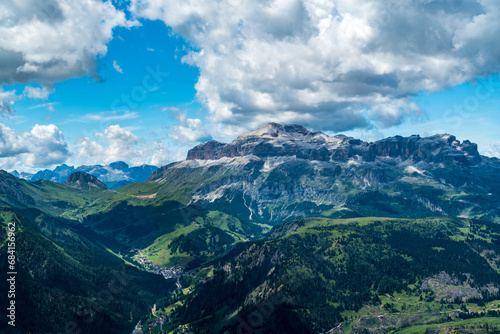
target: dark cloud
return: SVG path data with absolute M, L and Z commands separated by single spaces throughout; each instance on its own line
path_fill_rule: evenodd
M 162 20 L 197 49 L 184 57 L 184 61 L 200 67 L 200 76 L 196 87 L 199 99 L 208 107 L 211 121 L 248 128 L 260 125 L 265 119 L 284 122 L 299 122 L 307 125 L 327 127 L 334 130 L 376 126 L 387 127 L 399 124 L 407 118 L 422 113 L 411 97 L 422 91 L 438 91 L 500 71 L 500 44 L 495 42 L 500 30 L 500 4 L 492 0 L 395 1 L 377 0 L 280 0 L 242 1 L 234 7 L 229 0 L 210 2 L 199 0 L 186 0 L 182 4 L 153 0 L 132 0 L 130 10 L 138 17 Z
M 71 0 L 18 0 L 0 2 L 0 68 L 0 86 L 17 84 L 36 83 L 49 87 L 55 83 L 86 74 L 96 77 L 96 55 L 106 55 L 107 49 L 106 45 L 112 38 L 112 30 L 118 26 L 132 26 L 138 22 L 127 21 L 123 12 L 116 10 L 110 2 L 104 2 L 96 0 L 87 1 Z M 0 94 L 0 112 L 13 113 L 12 105 L 5 101 Z

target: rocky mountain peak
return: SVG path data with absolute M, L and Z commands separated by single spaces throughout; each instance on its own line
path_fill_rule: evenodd
M 30 181 L 36 181 L 44 179 L 55 182 L 62 183 L 68 180 L 69 175 L 75 172 L 84 172 L 94 176 L 105 183 L 108 188 L 115 189 L 133 182 L 143 182 L 148 179 L 152 172 L 158 169 L 156 166 L 146 165 L 131 167 L 126 163 L 122 161 L 117 161 L 105 166 L 101 165 L 86 165 L 75 167 L 64 164 L 58 166 L 53 170 L 45 169 L 34 174 L 12 171 L 11 174 L 17 177 Z
M 110 167 L 116 170 L 121 170 L 123 171 L 129 169 L 129 165 L 126 163 L 122 161 L 116 161 L 118 162 L 114 162 L 108 165 L 110 166 Z
M 370 144 L 368 154 L 366 158 L 373 161 L 376 157 L 385 157 L 400 158 L 404 160 L 411 158 L 414 162 L 422 161 L 438 163 L 445 162 L 457 162 L 466 165 L 473 165 L 481 162 L 481 157 L 477 149 L 477 145 L 466 140 L 461 144 L 454 135 L 445 134 L 422 138 L 417 135 L 413 135 L 409 137 L 398 136 L 386 138 Z
M 63 164 L 59 166 L 57 166 L 54 170 L 55 172 L 59 172 L 63 171 L 70 170 L 74 169 L 74 167 L 66 165 L 67 164 Z
M 106 185 L 94 176 L 83 172 L 75 172 L 69 176 L 67 181 L 62 183 L 69 187 L 77 189 L 84 191 L 97 190 L 104 190 L 108 189 Z
M 241 136 L 228 144 L 212 141 L 199 145 L 188 151 L 187 160 L 217 160 L 227 156 L 231 158 L 252 155 L 260 158 L 289 156 L 307 160 L 330 161 L 346 161 L 353 158 L 360 158 L 365 161 L 373 161 L 378 158 L 399 158 L 403 160 L 411 159 L 416 162 L 423 161 L 439 163 L 448 161 L 471 165 L 479 163 L 481 158 L 477 149 L 477 145 L 466 140 L 462 144 L 454 136 L 446 134 L 423 138 L 417 135 L 406 137 L 398 136 L 386 138 L 373 143 L 369 143 L 343 135 L 329 136 L 321 132 L 312 132 L 299 125 L 283 125 L 275 123 L 269 123 L 252 132 Z
M 243 140 L 254 137 L 267 138 L 287 137 L 292 138 L 315 135 L 313 133 L 302 126 L 293 124 L 291 125 L 283 125 L 276 123 L 269 123 L 262 126 L 256 130 L 250 133 L 241 136 L 236 140 Z

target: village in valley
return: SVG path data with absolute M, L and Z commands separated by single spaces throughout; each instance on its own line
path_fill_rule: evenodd
M 176 285 L 177 287 L 175 291 L 181 290 L 180 278 L 184 275 L 189 275 L 193 272 L 184 272 L 183 268 L 179 266 L 174 266 L 166 268 L 163 268 L 153 264 L 147 253 L 141 250 L 132 250 L 139 254 L 133 257 L 143 268 L 144 270 L 157 275 L 162 275 L 166 279 L 176 279 Z M 143 334 L 145 329 L 150 329 L 146 332 L 152 333 L 150 332 L 166 333 L 163 326 L 172 322 L 172 318 L 164 315 L 157 315 L 156 305 L 154 305 L 151 311 L 152 317 L 157 319 L 144 324 L 138 323 L 132 333 L 135 334 Z M 181 330 L 182 326 L 180 326 Z
M 175 279 L 176 288 L 172 293 L 173 297 L 172 304 L 166 307 L 159 307 L 155 304 L 152 308 L 148 320 L 143 322 L 139 321 L 131 334 L 142 334 L 146 333 L 157 334 L 165 334 L 175 329 L 175 332 L 185 332 L 189 330 L 189 325 L 184 325 L 176 324 L 174 319 L 171 315 L 172 310 L 177 306 L 182 305 L 181 298 L 185 295 L 191 293 L 194 289 L 192 285 L 194 282 L 203 284 L 213 279 L 213 267 L 208 267 L 201 270 L 193 270 L 185 271 L 183 267 L 179 266 L 165 267 L 160 267 L 154 264 L 146 250 L 141 250 L 135 249 L 130 252 L 134 254 L 132 257 L 139 266 L 144 270 L 157 275 L 161 275 L 166 279 Z M 189 276 L 189 283 L 184 288 L 181 284 L 181 278 Z
M 167 268 L 162 268 L 154 265 L 147 255 L 142 255 L 142 252 L 137 258 L 137 260 L 146 270 L 150 272 L 158 275 L 162 275 L 165 279 L 181 277 L 184 273 L 183 268 L 179 266 L 175 266 Z

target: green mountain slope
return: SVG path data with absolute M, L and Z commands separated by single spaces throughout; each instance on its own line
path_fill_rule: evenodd
M 482 309 L 476 305 L 499 299 L 500 275 L 497 270 L 500 264 L 500 226 L 488 222 L 462 219 L 427 219 L 413 220 L 370 218 L 356 218 L 341 220 L 310 218 L 293 221 L 276 228 L 267 240 L 247 244 L 237 255 L 222 263 L 211 280 L 198 285 L 194 292 L 187 297 L 184 306 L 178 308 L 176 314 L 181 324 L 187 324 L 192 333 L 242 332 L 267 333 L 289 332 L 316 333 L 340 330 L 349 333 L 363 329 L 367 332 L 381 333 L 413 325 L 447 322 L 455 318 L 460 319 L 460 304 Z M 496 309 L 498 302 L 490 304 L 490 309 Z
M 27 282 L 22 301 L 39 317 L 48 317 L 44 328 L 62 328 L 57 316 L 46 316 L 46 309 L 53 307 L 63 321 L 74 321 L 86 327 L 70 303 L 80 305 L 95 301 L 94 292 L 109 285 L 109 273 L 118 269 L 137 278 L 123 294 L 101 308 L 95 322 L 84 330 L 103 329 L 111 322 L 116 329 L 130 329 L 140 317 L 144 320 L 152 303 L 157 303 L 157 311 L 146 323 L 163 314 L 173 318 L 167 327 L 178 332 L 311 332 L 384 333 L 389 331 L 430 329 L 439 323 L 451 330 L 455 326 L 480 326 L 490 321 L 484 315 L 496 315 L 499 305 L 500 232 L 494 222 L 500 223 L 500 160 L 479 155 L 476 145 L 449 135 L 393 137 L 370 143 L 343 136 L 330 136 L 293 125 L 268 124 L 227 144 L 212 141 L 189 150 L 187 160 L 167 165 L 154 172 L 146 182 L 130 184 L 116 190 L 110 190 L 98 180 L 85 173 L 72 174 L 64 185 L 47 181 L 27 182 L 0 171 L 0 204 L 5 205 L 3 221 L 17 220 L 21 230 L 20 275 Z M 167 282 L 160 276 L 151 276 L 144 271 L 167 274 L 175 279 Z M 27 320 L 31 330 L 37 321 Z
M 170 263 L 170 257 L 178 258 L 185 264 L 195 259 L 211 256 L 238 242 L 258 238 L 269 228 L 265 225 L 257 224 L 245 220 L 241 221 L 225 213 L 207 210 L 197 206 L 187 206 L 182 203 L 154 193 L 156 184 L 131 184 L 117 191 L 110 191 L 94 177 L 80 172 L 72 174 L 67 182 L 63 184 L 42 180 L 33 183 L 17 179 L 9 174 L 2 172 L 0 178 L 2 185 L 0 199 L 6 205 L 24 210 L 35 208 L 43 211 L 49 216 L 61 217 L 75 222 L 75 226 L 86 227 L 107 239 L 106 244 L 113 250 L 128 251 L 132 249 L 149 247 L 155 264 L 164 265 Z M 182 235 L 187 227 L 187 234 L 197 229 L 201 230 L 189 235 L 186 240 L 190 240 L 195 234 L 215 236 L 205 244 L 211 249 L 200 248 L 200 239 L 197 245 L 190 243 L 172 252 L 180 254 L 170 254 L 165 239 L 173 239 L 168 235 L 179 230 L 176 236 Z
M 54 216 L 67 216 L 69 212 L 91 206 L 96 200 L 104 201 L 113 194 L 105 189 L 89 192 L 74 188 L 65 185 L 44 180 L 34 182 L 30 182 L 23 180 L 17 178 L 4 171 L 0 171 L 0 203 L 4 205 L 16 208 L 37 208 Z M 72 215 L 67 217 L 74 217 Z
M 174 282 L 170 282 L 156 275 L 145 273 L 125 264 L 107 251 L 101 243 L 107 241 L 90 231 L 84 231 L 33 209 L 27 210 L 23 214 L 15 210 L 3 207 L 0 211 L 0 249 L 2 259 L 6 259 L 7 249 L 7 227 L 11 224 L 15 224 L 16 286 L 16 328 L 22 333 L 31 332 L 43 333 L 54 332 L 64 332 L 68 330 L 79 330 L 83 333 L 96 333 L 104 330 L 108 333 L 122 333 L 130 331 L 138 320 L 145 314 L 154 303 L 158 296 L 167 295 L 173 290 Z M 8 287 L 4 278 L 0 290 L 1 296 L 7 296 Z M 7 261 L 1 261 L 0 266 L 3 276 L 8 272 Z M 7 298 L 2 298 L 2 308 L 6 309 Z M 6 330 L 6 324 L 2 321 L 2 330 Z M 32 217 L 33 222 L 26 217 Z
M 211 259 L 222 255 L 233 246 L 238 243 L 256 239 L 269 230 L 270 226 L 244 223 L 231 216 L 221 212 L 215 211 L 206 211 L 202 214 L 200 213 L 189 218 L 190 224 L 183 227 L 178 227 L 171 233 L 166 233 L 154 241 L 146 250 L 151 257 L 152 262 L 162 266 L 185 265 L 189 263 L 193 267 Z M 190 263 L 192 260 L 197 260 L 193 263 Z

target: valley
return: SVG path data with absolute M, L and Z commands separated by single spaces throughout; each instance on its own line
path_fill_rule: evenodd
M 450 135 L 393 137 L 370 143 L 344 136 L 331 136 L 295 125 L 268 124 L 227 144 L 211 141 L 189 150 L 187 159 L 155 169 L 147 180 L 112 189 L 95 176 L 76 170 L 62 184 L 46 180 L 31 182 L 0 171 L 1 249 L 6 250 L 6 229 L 10 220 L 17 224 L 21 308 L 33 310 L 30 314 L 19 314 L 24 331 L 61 332 L 69 322 L 86 334 L 105 328 L 109 333 L 131 333 L 139 322 L 144 332 L 159 333 L 260 333 L 296 332 L 307 333 L 400 333 L 435 332 L 462 327 L 478 333 L 497 328 L 500 297 L 500 160 L 479 155 L 476 145 Z M 87 305 L 85 312 L 73 305 Z M 121 289 L 112 288 L 122 280 Z M 33 319 L 47 319 L 43 324 Z

